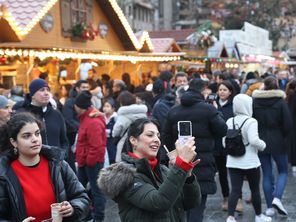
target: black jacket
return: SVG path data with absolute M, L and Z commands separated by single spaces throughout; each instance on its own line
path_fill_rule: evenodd
M 67 133 L 72 133 L 76 134 L 78 130 L 79 126 L 79 120 L 75 111 L 74 106 L 75 99 L 77 95 L 76 89 L 75 91 L 74 89 L 70 91 L 70 95 L 69 97 L 64 104 L 62 113 L 65 119 L 66 126 L 67 130 Z
M 229 99 L 225 105 L 221 106 L 219 102 L 219 97 L 216 102 L 217 102 L 218 106 L 218 112 L 219 110 L 222 114 L 222 116 L 225 121 L 225 122 L 230 118 L 234 116 L 233 111 L 233 107 L 232 98 Z M 222 141 L 222 137 L 219 137 L 215 139 L 215 155 L 220 156 L 226 156 L 226 150 L 223 146 Z
M 89 199 L 84 188 L 77 178 L 75 174 L 66 162 L 62 160 L 62 150 L 53 147 L 43 146 L 41 150 L 41 155 L 48 159 L 51 178 L 52 181 L 57 202 L 69 201 L 74 209 L 74 215 L 68 218 L 64 218 L 63 221 L 79 222 L 85 216 L 88 211 L 89 205 Z M 20 222 L 29 216 L 26 213 L 24 198 L 22 191 L 21 185 L 16 175 L 10 165 L 12 161 L 16 159 L 16 157 L 13 152 L 9 152 L 0 156 L 0 221 L 5 221 Z
M 215 142 L 215 138 L 225 136 L 227 130 L 227 126 L 221 115 L 214 106 L 206 103 L 202 95 L 189 89 L 181 98 L 181 105 L 175 106 L 169 111 L 164 130 L 164 143 L 170 150 L 174 149 L 174 144 L 178 137 L 177 122 L 180 121 L 192 121 L 192 133 L 195 138 L 197 157 L 201 159 L 201 161 L 193 170 L 200 185 L 202 194 L 212 194 L 216 192 L 217 187 L 214 178 L 216 172 L 214 154 Z
M 253 116 L 258 122 L 259 137 L 266 143 L 266 147 L 263 153 L 276 154 L 287 153 L 287 145 L 285 140 L 289 133 L 292 129 L 292 118 L 287 104 L 284 99 L 285 93 L 280 90 L 255 90 L 252 95 L 254 99 L 253 104 Z
M 293 120 L 293 128 L 289 135 L 288 143 L 289 149 L 289 154 L 290 162 L 292 166 L 296 166 L 296 93 L 294 92 L 289 98 L 287 102 L 288 102 L 289 109 Z
M 14 106 L 14 109 L 18 112 L 22 112 L 26 111 L 32 113 L 44 123 L 44 129 L 41 130 L 42 142 L 43 144 L 51 146 L 55 146 L 61 148 L 66 151 L 66 156 L 69 148 L 68 141 L 66 135 L 66 131 L 65 122 L 63 117 L 61 113 L 57 110 L 53 109 L 51 105 L 49 103 L 47 106 L 47 110 L 43 113 L 42 107 L 38 107 L 31 104 L 31 98 L 27 95 L 23 103 L 18 106 Z

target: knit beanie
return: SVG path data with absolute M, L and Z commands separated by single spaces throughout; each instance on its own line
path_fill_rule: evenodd
M 92 94 L 88 91 L 83 91 L 79 94 L 78 94 L 74 101 L 75 105 L 82 109 L 86 109 L 92 106 L 91 97 L 92 99 Z
M 50 91 L 50 88 L 48 84 L 45 80 L 39 78 L 34 80 L 30 83 L 29 88 L 30 96 L 32 96 L 40 89 L 44 87 L 47 87 Z

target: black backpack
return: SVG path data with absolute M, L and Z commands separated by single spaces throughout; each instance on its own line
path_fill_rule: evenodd
M 247 146 L 248 144 L 245 145 L 243 142 L 241 131 L 241 127 L 242 128 L 244 124 L 249 118 L 245 119 L 241 126 L 237 129 L 235 129 L 234 117 L 232 120 L 233 125 L 233 129 L 228 129 L 227 132 L 225 140 L 225 143 L 226 153 L 229 155 L 237 157 L 242 156 L 244 155 L 246 151 L 245 146 Z

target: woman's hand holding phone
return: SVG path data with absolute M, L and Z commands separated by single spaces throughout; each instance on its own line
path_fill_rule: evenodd
M 195 148 L 196 150 L 195 142 L 195 138 L 193 137 L 189 137 L 186 142 L 183 145 L 178 139 L 175 144 L 176 148 L 177 154 L 182 160 L 188 163 L 192 162 L 194 159 L 196 155 Z

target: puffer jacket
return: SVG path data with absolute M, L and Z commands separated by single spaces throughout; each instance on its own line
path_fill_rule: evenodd
M 180 168 L 174 165 L 169 169 L 163 165 L 157 165 L 155 169 L 156 177 L 149 165 L 147 159 L 136 159 L 126 154 L 122 154 L 122 158 L 124 162 L 113 164 L 108 168 L 102 169 L 98 181 L 100 189 L 117 202 L 119 209 L 120 217 L 123 222 L 181 222 L 185 221 L 185 211 L 200 203 L 200 188 L 194 176 L 187 178 L 187 173 Z
M 174 107 L 169 111 L 168 115 L 163 133 L 163 142 L 170 150 L 174 150 L 175 142 L 178 138 L 178 132 L 177 125 L 178 121 L 192 121 L 192 135 L 195 139 L 197 158 L 202 161 L 194 167 L 193 172 L 196 176 L 201 189 L 202 194 L 214 194 L 217 189 L 216 183 L 214 177 L 215 177 L 216 169 L 214 154 L 215 146 L 215 138 L 225 136 L 227 131 L 227 126 L 220 112 L 212 105 L 206 103 L 202 94 L 189 89 L 181 96 L 181 104 Z
M 287 154 L 287 149 L 286 138 L 288 137 L 289 133 L 292 129 L 292 118 L 287 104 L 285 100 L 285 93 L 279 89 L 277 90 L 255 90 L 252 95 L 253 99 L 253 116 L 258 122 L 259 136 L 266 144 L 266 148 L 262 153 L 269 154 Z
M 80 222 L 89 210 L 89 199 L 84 188 L 78 180 L 75 174 L 63 159 L 63 155 L 61 150 L 57 148 L 46 146 L 42 146 L 41 153 L 49 162 L 49 168 L 55 195 L 57 202 L 69 201 L 74 209 L 74 213 L 71 217 L 63 218 L 63 221 Z M 0 222 L 20 222 L 27 218 L 24 199 L 20 182 L 10 165 L 12 161 L 16 159 L 16 156 L 11 151 L 0 156 Z

